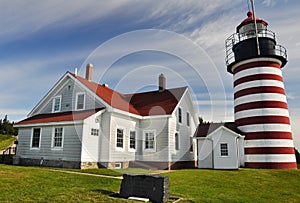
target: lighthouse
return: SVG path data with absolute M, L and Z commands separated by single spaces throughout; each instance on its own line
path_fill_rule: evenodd
M 233 75 L 234 83 L 234 110 L 235 122 L 239 130 L 245 134 L 245 167 L 252 168 L 287 169 L 297 169 L 288 109 L 281 69 L 287 64 L 287 52 L 285 48 L 277 44 L 275 37 L 275 33 L 268 29 L 268 23 L 261 19 L 255 17 L 253 11 L 247 12 L 247 18 L 238 25 L 235 33 L 228 38 L 225 43 L 226 49 L 226 59 L 227 71 Z

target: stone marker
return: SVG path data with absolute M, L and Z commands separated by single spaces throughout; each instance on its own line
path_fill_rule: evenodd
M 123 179 L 121 184 L 120 193 L 120 197 L 125 198 L 134 197 L 149 198 L 151 202 L 156 203 L 162 203 L 168 200 L 169 198 L 169 177 L 157 175 L 137 175 L 123 174 Z

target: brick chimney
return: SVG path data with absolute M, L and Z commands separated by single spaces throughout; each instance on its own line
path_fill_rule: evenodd
M 159 91 L 161 92 L 165 90 L 166 88 L 166 79 L 164 75 L 165 74 L 160 74 L 159 77 Z
M 92 79 L 92 74 L 93 64 L 90 64 L 90 63 L 86 65 L 86 77 L 85 78 L 89 81 L 93 80 Z

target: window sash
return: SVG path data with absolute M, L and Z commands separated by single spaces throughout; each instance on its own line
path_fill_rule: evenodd
M 53 111 L 56 112 L 60 111 L 61 107 L 61 97 L 59 96 L 60 97 L 56 97 L 55 96 L 54 101 Z
M 129 146 L 130 149 L 135 149 L 136 148 L 135 144 L 136 144 L 135 138 L 136 140 L 136 132 L 134 131 L 130 131 L 130 139 L 129 143 L 130 141 Z
M 91 128 L 91 135 L 94 136 L 99 136 L 99 129 L 93 128 Z
M 84 105 L 85 95 L 83 94 L 78 94 L 77 97 L 77 103 L 76 108 L 77 110 L 81 110 L 84 109 Z
M 146 132 L 145 135 L 145 149 L 155 149 L 155 144 L 154 133 L 152 132 Z
M 178 122 L 181 123 L 182 123 L 182 109 L 180 108 L 178 108 Z
M 53 147 L 62 147 L 63 137 L 63 128 L 55 128 L 54 135 L 54 142 Z
M 123 148 L 123 144 L 124 138 L 123 129 L 117 129 L 117 137 L 116 146 L 120 148 Z
M 33 129 L 32 142 L 31 147 L 34 148 L 39 148 L 40 146 L 40 135 L 41 129 L 39 128 L 35 128 Z
M 188 111 L 186 114 L 187 118 L 186 117 L 187 121 L 186 119 L 187 123 L 187 126 L 190 126 L 190 115 Z
M 220 147 L 221 156 L 228 156 L 228 144 L 226 143 L 222 143 L 221 142 Z

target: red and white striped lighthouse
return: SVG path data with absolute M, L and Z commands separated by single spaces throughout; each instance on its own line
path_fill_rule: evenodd
M 238 129 L 245 133 L 245 166 L 252 168 L 293 169 L 297 169 L 289 116 L 281 68 L 287 64 L 287 53 L 285 48 L 276 44 L 275 33 L 267 29 L 268 23 L 262 19 L 256 18 L 250 10 L 246 18 L 237 28 L 236 33 L 230 36 L 226 41 L 226 62 L 228 72 L 232 73 L 234 78 L 234 103 L 235 121 Z

